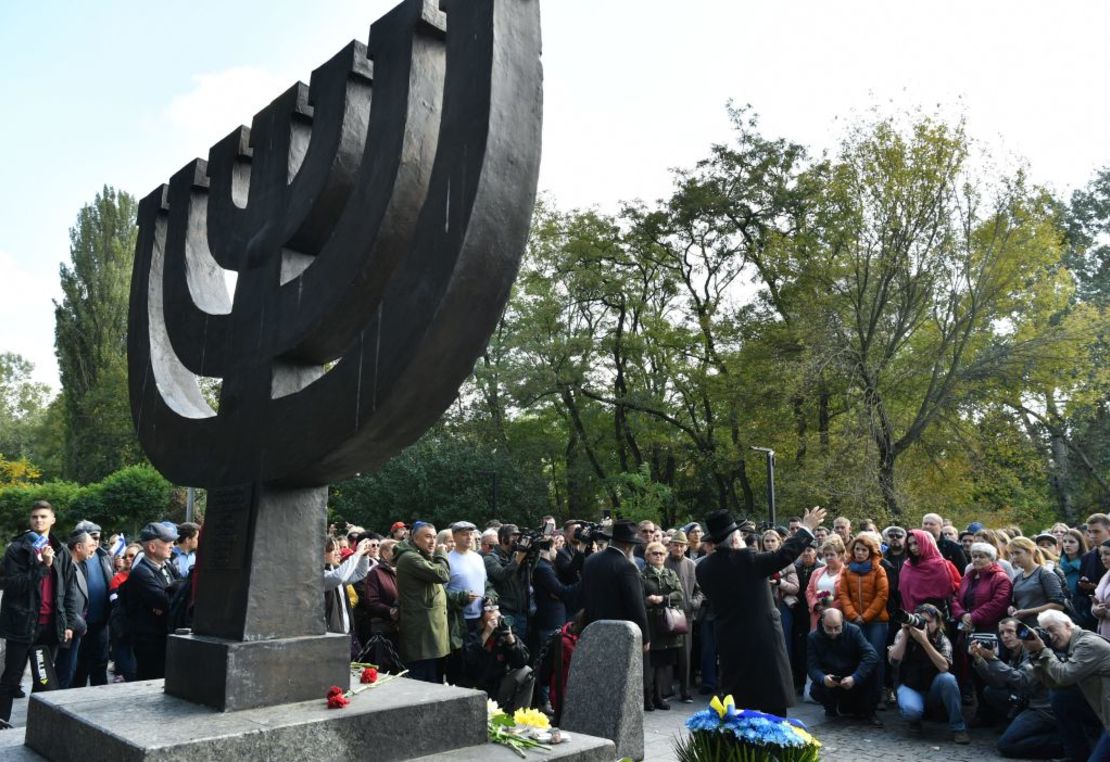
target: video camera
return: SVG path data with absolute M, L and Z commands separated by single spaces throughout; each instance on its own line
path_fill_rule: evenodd
M 977 643 L 983 648 L 993 651 L 997 653 L 999 641 L 998 637 L 992 633 L 972 633 L 968 635 L 968 646 Z
M 550 524 L 544 524 L 537 530 L 522 530 L 520 536 L 512 546 L 513 552 L 525 552 L 525 562 L 537 559 L 539 552 L 550 548 L 554 541 L 552 534 L 552 528 Z
M 604 532 L 601 524 L 590 522 L 582 522 L 575 528 L 574 541 L 580 543 L 584 543 L 590 545 L 600 540 L 605 539 L 601 536 Z

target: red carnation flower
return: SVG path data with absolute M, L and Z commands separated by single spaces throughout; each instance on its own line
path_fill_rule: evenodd
M 364 684 L 372 684 L 376 682 L 378 678 L 378 673 L 376 669 L 371 667 L 363 669 L 361 673 L 360 682 Z
M 341 695 L 346 692 L 340 687 L 336 685 L 332 685 L 328 690 L 326 696 L 330 698 L 335 695 Z
M 346 707 L 350 702 L 342 693 L 330 695 L 327 700 L 328 709 L 329 708 L 333 709 Z

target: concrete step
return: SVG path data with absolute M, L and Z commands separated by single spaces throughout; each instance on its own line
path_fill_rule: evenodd
M 551 752 L 525 751 L 529 758 L 538 762 L 548 762 L 548 760 L 565 760 L 569 762 L 614 762 L 617 758 L 615 746 L 611 740 L 575 733 L 568 742 L 553 746 Z M 519 762 L 521 758 L 511 749 L 502 745 L 488 742 L 480 745 L 466 747 L 454 750 L 450 754 L 450 762 Z M 433 754 L 416 758 L 411 762 L 443 762 L 445 755 Z
M 0 762 L 45 762 L 45 758 L 37 754 L 24 745 L 25 735 L 25 728 L 17 727 L 0 731 Z
M 328 709 L 323 695 L 317 700 L 279 706 L 223 713 L 164 694 L 161 680 L 40 693 L 31 697 L 26 732 L 28 745 L 48 759 L 88 762 L 154 762 L 158 761 L 221 762 L 228 760 L 278 762 L 297 762 L 319 755 L 322 748 L 333 758 L 373 758 L 382 762 L 397 762 L 419 756 L 444 758 L 456 748 L 485 743 L 486 694 L 478 691 L 430 684 L 404 678 L 358 693 L 344 709 Z

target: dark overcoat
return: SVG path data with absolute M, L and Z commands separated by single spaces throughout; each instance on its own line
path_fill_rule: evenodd
M 650 637 L 642 581 L 637 567 L 618 549 L 612 546 L 591 555 L 585 560 L 580 588 L 583 607 L 585 611 L 587 624 L 599 620 L 624 620 L 636 624 L 642 632 L 643 643 L 650 643 Z
M 767 711 L 781 710 L 794 704 L 795 691 L 778 610 L 768 580 L 773 574 L 793 562 L 813 538 L 803 527 L 776 552 L 757 553 L 749 549 L 726 549 L 721 546 L 697 565 L 697 582 L 714 609 L 721 672 L 719 694 L 733 696 L 737 707 Z

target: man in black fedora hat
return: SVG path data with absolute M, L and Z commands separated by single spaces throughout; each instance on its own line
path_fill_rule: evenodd
M 739 528 L 727 511 L 716 511 L 706 518 L 707 536 L 715 543 L 716 551 L 698 565 L 696 576 L 716 615 L 716 632 L 720 665 L 720 695 L 733 695 L 738 708 L 754 709 L 782 716 L 794 702 L 794 688 L 779 615 L 769 584 L 770 577 L 795 560 L 813 538 L 812 531 L 820 524 L 826 513 L 824 509 L 816 507 L 807 511 L 802 521 L 802 527 L 775 552 L 760 553 L 746 547 Z
M 642 584 L 639 572 L 632 558 L 634 548 L 643 542 L 638 533 L 638 526 L 633 521 L 619 520 L 613 525 L 611 536 L 595 532 L 595 536 L 599 535 L 610 540 L 608 547 L 603 551 L 592 554 L 585 560 L 580 588 L 587 623 L 603 619 L 628 621 L 637 625 L 642 632 L 644 652 L 649 648 L 649 635 L 646 609 Z

